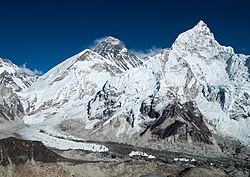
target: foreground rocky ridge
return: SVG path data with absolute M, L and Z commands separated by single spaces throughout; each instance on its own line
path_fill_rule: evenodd
M 11 137 L 7 138 L 0 141 L 0 165 L 5 166 L 12 165 L 10 164 L 21 165 L 27 163 L 27 162 L 32 160 L 45 163 L 53 163 L 66 160 L 62 157 L 50 150 L 45 146 L 44 146 L 42 142 L 37 141 L 33 141 L 23 140 L 17 138 Z
M 240 176 L 249 176 L 250 163 L 249 159 L 242 160 L 236 157 L 220 158 L 205 158 L 200 156 L 190 155 L 182 153 L 176 153 L 165 151 L 159 151 L 122 144 L 112 143 L 105 143 L 105 145 L 109 147 L 110 151 L 101 153 L 95 153 L 88 151 L 74 150 L 60 151 L 54 149 L 54 152 L 43 145 L 42 142 L 26 140 L 11 137 L 0 140 L 0 148 L 1 152 L 0 157 L 0 174 L 2 177 L 6 176 L 13 177 L 28 177 L 35 176 L 46 177 L 50 176 L 69 177 L 76 176 L 83 177 L 92 177 L 96 176 L 109 177 L 115 176 L 128 177 L 128 176 L 135 177 L 146 175 L 160 175 L 176 177 L 182 176 L 193 177 L 202 175 L 205 176 L 229 176 L 233 177 Z M 138 152 L 150 154 L 153 158 L 151 159 L 146 156 L 134 155 L 136 156 L 128 156 L 132 152 Z

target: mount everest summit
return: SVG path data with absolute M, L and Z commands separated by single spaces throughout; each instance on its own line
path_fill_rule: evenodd
M 250 56 L 241 54 L 235 54 L 233 48 L 220 45 L 215 39 L 213 34 L 204 22 L 200 21 L 196 26 L 189 30 L 180 34 L 170 48 L 141 58 L 127 49 L 124 43 L 113 37 L 108 37 L 91 49 L 87 49 L 57 65 L 42 76 L 34 76 L 21 72 L 20 68 L 5 59 L 0 60 L 1 89 L 0 106 L 0 123 L 10 122 L 20 118 L 26 126 L 17 133 L 28 139 L 42 140 L 48 146 L 57 147 L 59 137 L 67 139 L 74 138 L 103 141 L 112 141 L 160 148 L 164 149 L 168 146 L 176 144 L 180 146 L 187 144 L 206 144 L 210 146 L 217 145 L 217 141 L 214 135 L 225 137 L 240 141 L 246 145 L 250 145 Z

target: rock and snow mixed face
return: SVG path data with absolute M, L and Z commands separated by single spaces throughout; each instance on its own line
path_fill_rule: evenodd
M 122 70 L 128 70 L 136 67 L 142 65 L 143 61 L 142 63 L 141 59 L 127 49 L 123 43 L 119 40 L 115 38 L 111 37 L 107 37 L 107 38 L 98 44 L 93 50 L 93 51 L 110 60 L 117 64 Z
M 184 114 L 181 108 L 179 112 L 175 111 L 175 115 L 160 123 L 157 132 L 151 128 L 151 133 L 160 135 L 162 137 L 169 132 L 171 127 L 172 134 L 177 134 L 186 133 L 185 139 L 198 140 L 192 135 L 195 134 L 206 138 L 197 138 L 202 142 L 210 142 L 209 134 L 204 119 L 208 120 L 215 129 L 215 130 L 224 135 L 235 137 L 247 143 L 250 141 L 248 136 L 250 128 L 249 119 L 249 85 L 248 56 L 235 54 L 232 48 L 221 46 L 216 40 L 205 23 L 201 21 L 193 28 L 184 33 L 180 34 L 170 49 L 151 57 L 141 66 L 128 73 L 122 74 L 109 80 L 99 92 L 89 101 L 88 108 L 89 120 L 99 120 L 94 127 L 96 130 L 105 132 L 105 134 L 114 134 L 118 136 L 124 133 L 129 135 L 140 132 L 142 134 L 155 124 L 162 117 L 166 118 L 163 111 L 175 104 L 185 105 L 192 102 L 196 105 L 194 109 L 188 108 Z M 195 121 L 193 119 L 191 125 L 186 116 L 189 110 L 199 112 L 204 116 L 197 116 Z M 200 123 L 204 122 L 201 129 L 196 126 L 194 122 Z M 111 128 L 118 124 L 118 128 Z M 177 123 L 181 129 L 179 130 Z M 160 126 L 164 125 L 164 129 Z
M 148 139 L 164 139 L 173 138 L 177 140 L 184 140 L 190 142 L 196 141 L 210 144 L 214 142 L 210 130 L 214 130 L 220 134 L 233 137 L 250 145 L 250 96 L 250 71 L 250 56 L 235 54 L 232 48 L 222 46 L 218 43 L 205 23 L 201 21 L 193 28 L 179 35 L 170 49 L 166 49 L 159 53 L 147 57 L 147 60 L 142 60 L 127 49 L 123 43 L 117 39 L 109 37 L 101 42 L 92 50 L 86 50 L 66 60 L 42 76 L 29 88 L 19 93 L 23 101 L 26 114 L 23 121 L 28 124 L 34 124 L 47 131 L 57 131 L 53 128 L 69 119 L 79 119 L 83 121 L 82 128 L 92 135 L 116 137 L 120 138 L 146 135 Z M 211 128 L 207 123 L 209 121 Z
M 28 72 L 23 68 L 21 68 L 17 66 L 10 61 L 6 59 L 1 59 L 0 57 L 0 123 L 3 123 L 7 121 L 13 121 L 18 118 L 22 117 L 24 114 L 24 109 L 20 99 L 17 94 L 24 89 L 28 88 L 36 79 L 38 77 Z
M 55 121 L 59 122 L 65 118 L 82 117 L 84 112 L 84 106 L 89 99 L 102 88 L 108 79 L 122 72 L 119 67 L 109 60 L 90 50 L 86 50 L 66 60 L 62 63 L 52 69 L 47 73 L 42 76 L 29 88 L 20 94 L 23 98 L 25 102 L 25 107 L 27 115 L 24 119 L 25 123 L 41 122 L 51 118 Z
M 14 64 L 10 61 L 9 60 L 0 58 L 0 82 L 1 86 L 4 86 L 11 89 L 16 92 L 18 92 L 24 89 L 29 87 L 36 79 L 38 77 L 31 72 L 26 72 L 29 71 L 28 69 L 19 67 Z

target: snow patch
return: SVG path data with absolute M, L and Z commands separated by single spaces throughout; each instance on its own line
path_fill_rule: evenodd
M 131 151 L 129 155 L 130 157 L 134 156 L 138 156 L 147 157 L 150 159 L 155 159 L 156 157 L 152 155 L 148 155 L 147 153 L 140 151 Z

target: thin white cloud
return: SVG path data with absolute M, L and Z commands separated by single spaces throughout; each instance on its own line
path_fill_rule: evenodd
M 41 75 L 44 73 L 41 71 L 36 69 L 33 71 L 26 67 L 26 63 L 21 66 L 19 68 L 18 72 L 20 73 L 24 73 L 31 76 Z
M 87 47 L 90 49 L 94 49 L 98 44 L 108 38 L 108 36 L 106 36 L 99 38 L 95 39 L 93 43 L 89 45 L 91 46 Z
M 145 57 L 159 53 L 163 50 L 162 48 L 158 48 L 155 46 L 152 47 L 152 48 L 145 50 L 137 50 L 131 49 L 132 52 L 137 56 L 141 58 L 145 58 Z

